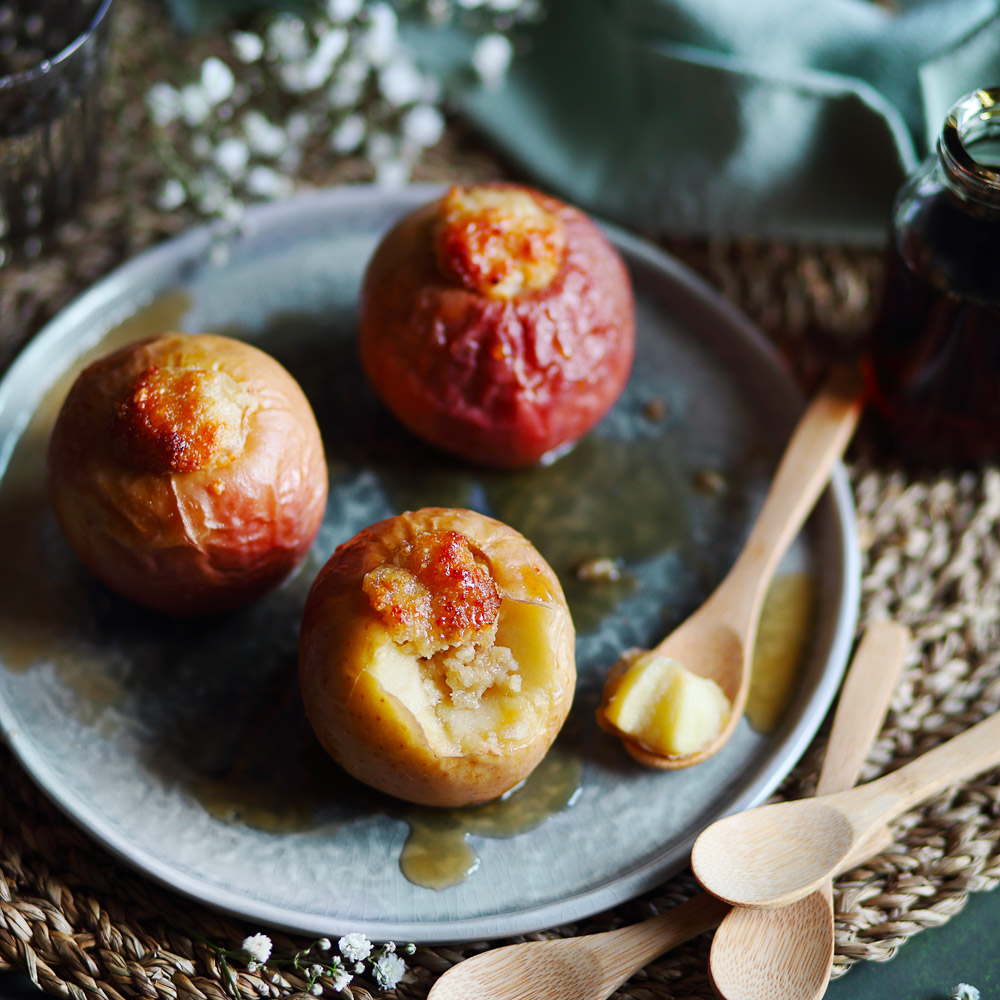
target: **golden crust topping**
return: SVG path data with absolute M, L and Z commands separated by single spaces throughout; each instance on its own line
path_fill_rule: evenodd
M 442 271 L 470 289 L 492 298 L 509 299 L 520 294 L 538 291 L 548 286 L 557 274 L 565 253 L 566 235 L 562 219 L 543 208 L 528 191 L 512 188 L 477 187 L 465 188 L 453 187 L 442 200 L 435 245 L 437 259 Z
M 165 474 L 190 472 L 227 464 L 241 452 L 245 439 L 244 414 L 248 405 L 247 395 L 233 378 L 224 372 L 199 368 L 152 365 L 139 375 L 112 406 L 112 434 L 120 458 L 128 464 L 152 472 Z
M 492 642 L 502 602 L 497 586 L 488 566 L 472 550 L 468 538 L 454 530 L 419 531 L 411 542 L 405 543 L 389 561 L 365 574 L 362 587 L 372 607 L 383 621 L 394 641 L 412 646 L 420 656 L 429 656 L 443 649 L 467 643 Z

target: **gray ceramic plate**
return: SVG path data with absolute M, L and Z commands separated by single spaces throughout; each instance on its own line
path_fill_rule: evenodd
M 310 934 L 367 933 L 374 938 L 433 942 L 506 936 L 585 917 L 650 888 L 684 864 L 694 836 L 709 820 L 763 800 L 798 759 L 834 698 L 853 636 L 859 595 L 851 497 L 842 469 L 783 568 L 814 580 L 816 595 L 810 642 L 790 704 L 771 733 L 758 733 L 744 721 L 724 752 L 692 770 L 662 773 L 640 769 L 592 720 L 605 671 L 624 647 L 649 645 L 699 603 L 729 566 L 751 522 L 802 401 L 772 352 L 748 323 L 672 259 L 632 237 L 611 231 L 632 272 L 638 303 L 638 362 L 624 397 L 594 431 L 551 467 L 500 476 L 450 461 L 402 433 L 366 387 L 354 351 L 355 300 L 363 267 L 379 236 L 397 216 L 435 193 L 422 187 L 395 194 L 351 188 L 317 193 L 251 212 L 248 230 L 224 264 L 210 261 L 208 233 L 199 229 L 144 255 L 103 280 L 53 321 L 19 358 L 0 386 L 0 722 L 6 740 L 42 788 L 94 837 L 147 874 L 186 894 L 252 920 Z M 439 816 L 379 797 L 344 777 L 318 750 L 304 720 L 294 677 L 299 613 L 311 579 L 336 545 L 370 522 L 423 503 L 475 507 L 500 517 L 532 538 L 564 580 L 578 628 L 579 688 L 567 728 L 533 783 L 502 806 L 482 813 Z M 179 624 L 136 608 L 97 585 L 70 553 L 45 502 L 44 453 L 53 413 L 80 365 L 112 345 L 167 328 L 221 331 L 248 338 L 277 356 L 299 379 L 314 405 L 329 453 L 332 492 L 327 517 L 308 564 L 287 585 L 254 606 L 223 618 Z M 399 857 L 410 830 L 455 872 L 478 857 L 476 870 L 449 888 L 433 889 L 404 878 Z M 616 584 L 581 582 L 572 568 L 595 554 L 618 558 L 625 572 Z

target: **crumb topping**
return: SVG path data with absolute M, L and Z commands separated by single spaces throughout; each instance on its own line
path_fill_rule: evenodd
M 561 266 L 565 250 L 565 232 L 562 219 L 544 209 L 528 192 L 515 189 L 483 187 L 460 188 L 454 186 L 442 200 L 435 247 L 438 263 L 444 272 L 472 290 L 493 298 L 507 299 L 523 293 L 541 290 L 549 285 Z
M 475 708 L 486 691 L 498 684 L 516 692 L 521 687 L 516 662 L 508 648 L 495 645 L 501 602 L 498 588 L 487 563 L 472 550 L 469 540 L 456 530 L 418 532 L 412 542 L 403 545 L 390 560 L 365 574 L 362 589 L 393 641 L 424 661 L 427 666 L 424 684 L 433 705 L 446 696 L 458 708 Z
M 241 452 L 245 439 L 244 414 L 248 405 L 246 394 L 232 377 L 223 372 L 198 368 L 153 365 L 141 373 L 114 404 L 112 411 L 112 434 L 121 457 L 130 464 L 149 471 L 166 474 L 190 472 L 227 464 Z

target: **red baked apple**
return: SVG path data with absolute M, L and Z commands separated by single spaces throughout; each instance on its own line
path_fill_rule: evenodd
M 629 277 L 620 256 L 586 214 L 548 195 L 522 186 L 496 184 L 452 189 L 445 196 L 407 215 L 383 238 L 368 267 L 361 296 L 360 349 L 363 366 L 381 399 L 408 428 L 431 443 L 472 461 L 503 467 L 533 464 L 564 449 L 594 425 L 618 398 L 629 376 L 634 352 L 634 305 Z
M 561 588 L 551 569 L 525 537 L 500 522 L 468 510 L 429 508 L 396 516 L 371 526 L 337 549 L 318 576 L 307 599 L 300 636 L 299 669 L 304 707 L 318 739 L 335 761 L 361 781 L 397 797 L 427 805 L 462 806 L 494 799 L 525 779 L 547 751 L 567 716 L 575 687 L 574 628 Z
M 326 504 L 328 479 L 321 438 L 311 409 L 297 382 L 275 359 L 249 344 L 221 336 L 166 334 L 125 347 L 88 366 L 77 378 L 62 407 L 52 433 L 48 457 L 50 494 L 59 523 L 82 561 L 110 588 L 156 610 L 181 615 L 215 612 L 245 604 L 279 582 L 302 561 L 321 524 Z

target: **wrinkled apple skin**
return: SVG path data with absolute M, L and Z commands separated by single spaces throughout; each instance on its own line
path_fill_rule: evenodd
M 320 742 L 333 759 L 358 780 L 396 797 L 424 805 L 450 807 L 476 804 L 495 799 L 527 777 L 549 749 L 570 710 L 575 686 L 575 633 L 562 590 L 551 568 L 524 537 L 504 524 L 471 511 L 439 508 L 404 513 L 370 526 L 335 551 L 314 582 L 305 607 L 299 645 L 299 674 L 305 711 Z M 362 591 L 362 579 L 420 530 L 455 530 L 467 537 L 475 550 L 487 560 L 503 600 L 538 609 L 545 625 L 539 638 L 545 644 L 547 665 L 541 676 L 525 675 L 524 684 L 542 707 L 532 732 L 499 748 L 460 753 L 443 753 L 429 741 L 417 717 L 403 700 L 384 688 L 372 667 L 382 648 L 392 645 L 385 628 Z
M 184 616 L 228 610 L 251 601 L 284 579 L 304 558 L 321 525 L 327 497 L 328 477 L 320 434 L 308 401 L 291 375 L 272 357 L 246 343 L 220 336 L 167 334 L 128 346 L 96 362 L 82 372 L 70 390 L 53 429 L 48 456 L 49 492 L 60 525 L 84 564 L 111 589 L 157 611 Z M 181 356 L 188 362 L 228 373 L 254 402 L 244 418 L 246 435 L 241 452 L 225 463 L 183 472 L 154 471 L 123 460 L 109 433 L 114 402 L 142 372 Z
M 565 226 L 566 252 L 556 276 L 547 287 L 504 300 L 481 295 L 445 275 L 435 259 L 434 242 L 439 202 L 429 203 L 402 219 L 382 240 L 367 269 L 361 297 L 360 350 L 365 371 L 381 399 L 406 427 L 441 448 L 477 463 L 510 468 L 531 465 L 579 438 L 607 412 L 623 390 L 633 363 L 635 330 L 633 297 L 629 277 L 620 256 L 586 214 L 551 197 L 531 191 L 543 208 L 559 217 Z

